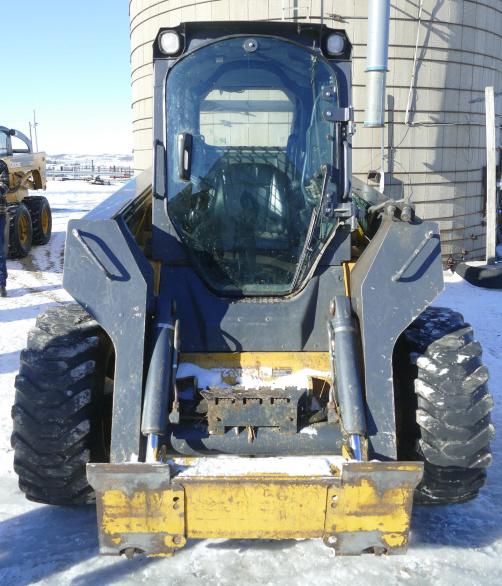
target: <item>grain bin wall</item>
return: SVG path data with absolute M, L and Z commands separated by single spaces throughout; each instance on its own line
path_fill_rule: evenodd
M 498 0 L 423 0 L 420 22 L 420 0 L 393 0 L 391 12 L 390 53 L 390 70 L 388 78 L 388 125 L 384 134 L 385 150 L 382 164 L 380 130 L 366 130 L 362 125 L 365 103 L 365 58 L 367 0 L 324 0 L 325 21 L 329 26 L 346 28 L 355 47 L 354 68 L 354 97 L 358 130 L 354 142 L 354 171 L 365 180 L 370 171 L 386 170 L 387 191 L 398 197 L 412 198 L 421 217 L 440 220 L 444 259 L 479 258 L 484 255 L 485 233 L 483 222 L 485 200 L 483 175 L 485 164 L 484 104 L 484 86 L 494 85 L 497 92 L 502 90 L 502 3 Z M 304 0 L 130 0 L 134 152 L 136 169 L 143 169 L 151 165 L 152 123 L 152 86 L 151 45 L 159 27 L 176 25 L 183 21 L 206 20 L 279 20 L 283 19 L 319 20 L 321 2 Z M 498 113 L 502 114 L 502 99 L 498 99 Z M 410 116 L 405 124 L 407 105 Z M 418 34 L 418 51 L 414 50 Z

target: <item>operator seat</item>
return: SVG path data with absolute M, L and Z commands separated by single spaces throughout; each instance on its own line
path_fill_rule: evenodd
M 295 210 L 294 197 L 288 176 L 273 165 L 265 163 L 233 162 L 223 165 L 221 159 L 211 181 L 214 188 L 213 208 L 210 215 L 218 222 L 220 232 L 218 236 L 224 251 L 237 250 L 243 246 L 254 246 L 259 250 L 260 248 L 280 250 L 289 248 L 291 244 L 298 236 L 294 219 Z

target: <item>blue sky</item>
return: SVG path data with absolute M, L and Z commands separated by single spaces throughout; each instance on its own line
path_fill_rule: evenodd
M 127 0 L 18 0 L 14 2 L 1 0 L 0 50 L 1 62 L 0 103 L 0 125 L 15 127 L 28 134 L 28 123 L 35 109 L 37 114 L 39 147 L 49 153 L 129 153 L 132 149 L 131 114 L 129 23 Z

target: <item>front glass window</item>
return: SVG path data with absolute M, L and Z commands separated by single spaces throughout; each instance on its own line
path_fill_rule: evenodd
M 167 79 L 168 213 L 203 278 L 218 292 L 249 295 L 286 294 L 292 290 L 306 269 L 298 264 L 313 262 L 312 250 L 319 251 L 334 229 L 332 222 L 318 221 L 325 167 L 333 161 L 333 127 L 322 116 L 328 105 L 324 96 L 331 95 L 331 105 L 336 105 L 337 86 L 334 71 L 324 58 L 290 42 L 268 37 L 258 37 L 252 40 L 253 51 L 249 51 L 249 39 L 240 37 L 214 43 L 183 58 L 172 69 Z M 308 243 L 309 255 L 303 252 Z
M 0 156 L 7 156 L 8 154 L 7 140 L 8 140 L 7 134 L 4 132 L 0 131 Z

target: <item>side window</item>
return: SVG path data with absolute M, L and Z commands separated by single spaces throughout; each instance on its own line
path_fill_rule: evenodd
M 13 153 L 25 153 L 29 152 L 29 148 L 28 146 L 20 137 L 16 136 L 11 136 L 11 140 Z
M 2 132 L 0 132 L 0 156 L 8 156 L 7 143 L 8 138 L 6 133 Z
M 277 89 L 240 89 L 237 91 L 211 90 L 200 103 L 200 132 L 204 137 L 207 145 L 220 147 L 286 147 L 290 136 L 293 119 L 294 106 L 284 91 Z
M 332 160 L 333 140 L 329 139 L 333 131 L 331 123 L 325 120 L 324 113 L 325 109 L 330 105 L 322 96 L 327 89 L 333 91 L 333 101 L 330 103 L 334 106 L 337 106 L 336 90 L 336 86 L 329 85 L 321 85 L 317 88 L 318 96 L 315 101 L 311 119 L 306 135 L 307 143 L 305 170 L 305 178 L 306 182 L 314 180 L 319 183 L 322 167 L 325 163 Z

